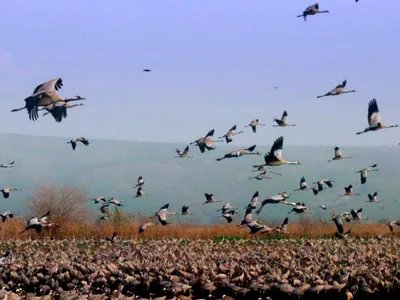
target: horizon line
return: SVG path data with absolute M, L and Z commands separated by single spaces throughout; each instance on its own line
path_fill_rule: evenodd
M 178 141 L 169 141 L 171 142 L 164 141 L 142 140 L 132 139 L 104 138 L 94 137 L 90 140 L 109 141 L 125 142 L 146 143 L 171 144 L 177 144 L 188 145 L 190 144 Z M 398 146 L 398 144 L 386 145 L 341 145 L 337 144 L 313 145 L 289 144 L 284 147 L 334 147 L 338 146 L 342 147 L 365 148 L 365 147 L 369 148 L 390 147 Z M 4 133 L 3 131 L 0 135 L 17 136 L 35 137 L 48 138 L 71 138 L 71 136 L 65 136 L 43 135 L 41 134 L 39 135 L 23 133 Z M 255 145 L 263 147 L 270 147 L 272 143 L 270 144 L 256 144 Z M 237 144 L 237 147 L 247 147 L 250 145 Z M 220 146 L 227 146 L 231 148 L 235 145 L 224 144 Z

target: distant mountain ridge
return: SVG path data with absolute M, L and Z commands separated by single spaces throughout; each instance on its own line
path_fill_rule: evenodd
M 70 138 L 60 137 L 47 137 L 6 134 L 1 134 L 0 164 L 15 160 L 15 168 L 0 169 L 0 182 L 3 187 L 12 186 L 22 188 L 23 191 L 12 194 L 10 199 L 0 199 L 0 211 L 11 209 L 21 213 L 25 212 L 25 204 L 38 185 L 47 183 L 83 185 L 90 197 L 111 196 L 125 201 L 124 211 L 152 214 L 165 203 L 170 203 L 170 210 L 179 212 L 183 204 L 187 204 L 195 215 L 183 219 L 205 224 L 224 221 L 216 211 L 223 203 L 201 205 L 205 200 L 204 193 L 213 193 L 217 199 L 230 203 L 242 210 L 236 219 L 241 219 L 253 193 L 258 190 L 260 194 L 260 200 L 284 191 L 290 192 L 298 188 L 300 177 L 305 176 L 309 185 L 321 178 L 334 179 L 334 188 L 323 191 L 318 196 L 314 196 L 311 191 L 298 192 L 290 198 L 292 202 L 303 201 L 313 210 L 312 217 L 330 217 L 329 210 L 323 211 L 316 206 L 324 203 L 335 205 L 335 212 L 347 211 L 353 208 L 363 207 L 363 213 L 372 220 L 397 218 L 400 213 L 397 201 L 397 184 L 395 180 L 399 175 L 400 160 L 397 147 L 341 147 L 344 155 L 354 157 L 343 161 L 328 162 L 334 155 L 333 147 L 303 146 L 284 146 L 283 156 L 290 160 L 298 160 L 302 164 L 298 166 L 282 166 L 274 169 L 284 176 L 271 175 L 274 179 L 258 181 L 248 179 L 254 175 L 252 165 L 262 164 L 264 160 L 262 155 L 227 159 L 219 162 L 215 159 L 235 149 L 251 146 L 225 145 L 216 144 L 217 149 L 201 154 L 196 147 L 190 147 L 190 153 L 194 159 L 177 159 L 175 148 L 183 149 L 186 144 L 107 140 L 89 139 L 91 143 L 88 147 L 78 144 L 75 152 L 67 142 Z M 282 205 L 267 205 L 257 218 L 278 221 L 288 214 L 290 207 Z M 144 187 L 146 197 L 133 199 L 136 190 L 132 189 L 140 175 L 152 182 L 152 186 Z M 355 171 L 377 162 L 379 171 L 370 173 L 366 184 L 361 186 L 359 176 Z M 347 200 L 339 199 L 344 187 L 353 183 L 354 190 L 362 195 Z M 383 210 L 373 203 L 367 203 L 367 193 L 379 192 L 379 198 L 384 204 Z M 262 146 L 255 149 L 263 153 L 270 151 L 269 146 Z M 96 210 L 95 205 L 88 200 L 88 206 Z M 298 215 L 289 217 L 298 220 Z

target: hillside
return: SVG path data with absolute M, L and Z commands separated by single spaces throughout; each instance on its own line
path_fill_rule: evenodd
M 195 215 L 189 219 L 202 224 L 224 221 L 215 210 L 220 208 L 222 203 L 203 205 L 205 192 L 213 193 L 218 199 L 238 207 L 243 210 L 254 192 L 258 190 L 262 199 L 284 191 L 291 192 L 298 187 L 300 177 L 305 176 L 310 186 L 312 182 L 320 178 L 334 179 L 335 187 L 314 196 L 311 191 L 298 192 L 290 198 L 293 202 L 305 201 L 313 211 L 312 217 L 329 216 L 329 210 L 321 211 L 317 206 L 324 203 L 332 206 L 335 211 L 339 212 L 353 208 L 363 207 L 364 216 L 372 220 L 384 218 L 397 218 L 400 213 L 397 201 L 397 190 L 400 161 L 397 147 L 341 147 L 345 156 L 350 155 L 352 159 L 327 163 L 333 156 L 333 147 L 284 147 L 283 155 L 289 160 L 299 160 L 302 165 L 277 167 L 275 171 L 284 174 L 269 180 L 258 181 L 247 179 L 257 173 L 252 173 L 252 165 L 263 163 L 263 156 L 250 156 L 216 162 L 216 158 L 240 146 L 225 146 L 217 145 L 217 150 L 201 154 L 196 147 L 191 147 L 190 152 L 194 159 L 175 159 L 175 148 L 185 148 L 184 144 L 170 144 L 101 140 L 90 140 L 91 144 L 88 148 L 79 143 L 75 152 L 71 150 L 66 138 L 28 136 L 3 134 L 0 160 L 3 164 L 15 160 L 16 167 L 11 169 L 0 169 L 0 183 L 2 187 L 10 186 L 22 188 L 23 191 L 12 193 L 10 199 L 0 199 L 0 211 L 11 209 L 25 214 L 25 205 L 33 191 L 41 184 L 51 183 L 62 184 L 66 183 L 83 186 L 91 197 L 102 196 L 112 196 L 125 201 L 124 211 L 152 214 L 163 204 L 170 203 L 170 211 L 180 211 L 181 204 L 187 204 Z M 291 208 L 281 205 L 265 207 L 259 218 L 281 220 Z M 147 196 L 143 198 L 131 199 L 135 192 L 132 188 L 140 174 L 153 185 L 143 188 Z M 360 187 L 359 175 L 354 172 L 373 163 L 378 163 L 379 171 L 371 173 L 366 184 Z M 347 200 L 340 199 L 344 185 L 353 184 L 355 192 L 362 194 Z M 367 193 L 379 192 L 379 198 L 384 204 L 384 210 L 375 204 L 367 203 Z M 269 146 L 255 149 L 263 153 L 269 150 Z M 95 209 L 95 205 L 88 200 L 88 206 Z

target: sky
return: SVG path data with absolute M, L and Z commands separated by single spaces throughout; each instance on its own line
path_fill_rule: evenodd
M 268 125 L 254 134 L 246 127 L 246 134 L 237 137 L 237 143 L 268 145 L 282 134 L 287 145 L 392 145 L 400 142 L 400 129 L 390 129 L 358 136 L 354 134 L 367 126 L 367 104 L 373 98 L 377 99 L 383 122 L 389 124 L 400 123 L 400 104 L 396 96 L 400 65 L 398 57 L 400 29 L 397 25 L 400 0 L 360 0 L 357 4 L 352 0 L 319 0 L 320 10 L 328 9 L 331 13 L 310 16 L 307 22 L 295 17 L 311 4 L 310 0 L 196 1 L 134 1 L 70 0 L 48 1 L 3 0 L 0 22 L 0 85 L 2 96 L 0 103 L 1 133 L 6 133 L 127 140 L 187 143 L 204 135 L 213 127 L 218 135 L 223 135 L 235 123 L 241 128 L 255 118 Z M 79 95 L 87 98 L 84 106 L 70 109 L 67 120 L 57 124 L 50 116 L 41 117 L 37 122 L 30 121 L 26 112 L 10 113 L 11 109 L 21 107 L 37 85 L 56 77 L 62 77 L 64 84 L 60 94 L 68 97 Z M 357 93 L 317 99 L 316 96 L 327 92 L 346 79 L 348 89 L 355 89 Z M 288 128 L 273 128 L 273 118 L 280 117 L 285 108 L 289 115 L 289 122 L 298 126 Z M 142 73 L 143 68 L 150 68 L 152 73 Z

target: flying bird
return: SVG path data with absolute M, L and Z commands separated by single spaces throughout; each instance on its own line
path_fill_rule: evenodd
M 242 132 L 244 131 L 236 131 L 236 125 L 234 125 L 226 134 L 218 138 L 219 139 L 223 139 L 224 137 L 227 144 L 228 144 L 232 142 L 233 140 L 233 136 L 244 133 Z
M 144 69 L 143 72 L 151 72 L 151 69 Z
M 137 195 L 132 198 L 144 197 L 145 195 L 141 186 L 139 186 L 136 193 L 136 194 Z
M 277 124 L 278 125 L 273 125 L 273 127 L 282 127 L 293 126 L 297 126 L 294 124 L 289 124 L 287 123 L 288 115 L 286 110 L 285 110 L 282 115 L 281 119 L 274 118 L 274 120 Z
M 258 216 L 262 210 L 265 205 L 270 204 L 274 204 L 285 203 L 286 199 L 291 197 L 290 196 L 290 195 L 286 192 L 284 192 L 268 198 L 266 199 L 261 202 L 261 207 L 255 211 Z
M 387 224 L 387 226 L 389 226 L 390 231 L 393 232 L 394 228 L 393 229 L 394 225 L 400 226 L 400 220 L 396 220 L 398 221 L 392 221 Z
M 106 203 L 108 199 L 104 198 L 106 197 L 101 196 L 93 199 L 92 199 L 94 202 L 96 204 L 100 202 Z
M 145 182 L 145 181 L 142 175 L 138 177 L 137 183 L 133 188 L 144 186 L 152 185 L 151 184 L 151 182 Z
M 158 224 L 151 222 L 146 223 L 142 224 L 139 228 L 139 233 L 143 233 L 147 227 L 155 226 Z
M 249 177 L 249 179 L 263 180 L 264 179 L 271 179 L 273 178 L 266 175 L 267 171 L 265 171 L 258 174 L 258 175 L 253 177 Z
M 195 144 L 195 146 L 198 146 L 201 153 L 203 153 L 206 151 L 204 150 L 212 151 L 210 150 L 215 150 L 215 147 L 213 147 L 213 143 L 216 142 L 223 142 L 223 140 L 214 140 L 213 138 L 214 132 L 215 130 L 213 129 L 209 131 L 205 137 L 202 137 L 193 142 L 189 143 L 191 144 Z
M 15 161 L 13 161 L 7 164 L 0 164 L 0 168 L 9 168 L 16 167 L 14 165 Z
M 327 93 L 323 95 L 317 96 L 317 98 L 320 98 L 328 96 L 335 96 L 346 93 L 350 93 L 357 92 L 354 90 L 349 90 L 347 91 L 344 89 L 347 83 L 347 80 L 345 80 L 340 84 L 338 85 L 333 89 Z
M 1 191 L 3 195 L 4 198 L 9 198 L 11 190 L 12 191 L 21 191 L 21 189 L 19 188 L 5 187 L 7 188 L 3 188 Z
M 342 197 L 350 196 L 361 195 L 358 193 L 354 193 L 353 188 L 353 187 L 354 186 L 350 185 L 346 187 L 344 187 L 345 192 L 344 194 L 339 197 Z
M 264 156 L 265 164 L 271 166 L 278 166 L 286 164 L 291 165 L 299 165 L 300 163 L 296 161 L 295 162 L 289 161 L 286 160 L 282 158 L 283 140 L 283 136 L 282 136 L 278 138 L 277 138 L 274 143 L 269 153 Z
M 49 227 L 53 225 L 55 225 L 54 224 L 47 221 L 48 216 L 50 215 L 50 211 L 47 212 L 47 213 L 38 218 L 39 217 L 34 217 L 28 220 L 27 225 L 23 231 L 18 234 L 21 234 L 28 230 L 33 229 L 38 233 L 40 233 L 41 232 L 43 227 Z
M 39 85 L 34 89 L 33 94 L 25 99 L 25 107 L 14 109 L 10 112 L 16 112 L 25 109 L 28 111 L 29 119 L 33 121 L 37 120 L 39 118 L 38 109 L 40 107 L 47 106 L 60 101 L 66 102 L 82 100 L 86 99 L 80 96 L 76 96 L 72 98 L 68 98 L 62 97 L 56 93 L 61 89 L 63 85 L 62 78 L 55 78 Z
M 255 119 L 251 121 L 250 124 L 246 125 L 245 128 L 247 127 L 251 127 L 253 132 L 256 133 L 257 129 L 257 126 L 265 126 L 265 124 L 261 124 L 259 123 L 259 119 Z
M 67 118 L 67 109 L 68 109 L 79 106 L 83 106 L 85 104 L 81 103 L 72 105 L 64 101 L 58 101 L 60 102 L 53 103 L 38 110 L 48 110 L 42 115 L 44 116 L 48 114 L 51 114 L 57 123 L 61 123 L 63 118 Z
M 288 221 L 289 221 L 288 217 L 285 217 L 284 221 L 283 222 L 280 226 L 276 227 L 275 230 L 276 231 L 280 233 L 286 233 L 287 231 Z
M 307 16 L 312 15 L 318 14 L 321 13 L 329 13 L 329 11 L 327 10 L 321 11 L 320 12 L 318 3 L 316 3 L 306 8 L 301 15 L 296 16 L 299 17 L 303 17 L 305 22 L 306 20 L 307 22 Z
M 8 218 L 12 218 L 16 215 L 17 215 L 19 214 L 12 211 L 6 211 L 2 213 L 1 212 L 0 216 L 2 220 L 3 224 L 7 219 Z
M 355 133 L 358 135 L 371 131 L 375 131 L 383 129 L 399 127 L 398 123 L 393 125 L 388 125 L 381 123 L 381 118 L 380 113 L 376 99 L 372 99 L 368 104 L 368 121 L 369 127 L 365 128 L 364 131 L 359 132 Z
M 206 202 L 202 203 L 204 204 L 202 205 L 210 203 L 223 202 L 221 201 L 217 201 L 214 195 L 210 193 L 211 194 L 205 193 L 204 195 L 206 199 Z
M 353 158 L 350 156 L 347 157 L 343 156 L 341 149 L 339 147 L 335 147 L 334 149 L 335 153 L 335 156 L 330 160 L 327 161 L 329 162 L 337 160 L 348 159 Z
M 169 203 L 161 207 L 156 213 L 156 215 L 158 219 L 161 224 L 161 225 L 165 226 L 166 225 L 170 223 L 167 220 L 167 216 L 170 215 L 175 215 L 178 213 L 174 212 L 170 212 L 168 211 L 169 205 Z
M 356 172 L 356 173 L 360 173 L 361 183 L 361 184 L 365 184 L 367 182 L 368 172 L 375 171 L 379 170 L 377 169 L 376 168 L 377 164 L 374 164 Z
M 176 153 L 179 155 L 174 158 L 193 158 L 193 156 L 189 156 L 188 151 L 189 153 L 189 146 L 190 145 L 186 146 L 186 148 L 182 151 L 178 149 L 176 149 Z
M 215 159 L 218 161 L 229 158 L 237 158 L 246 155 L 261 155 L 261 153 L 259 152 L 254 152 L 256 145 L 254 145 L 250 147 L 249 148 L 236 150 L 224 155 L 223 157 Z
M 259 203 L 258 204 L 259 197 L 259 193 L 257 190 L 253 195 L 250 202 L 247 206 L 247 208 L 255 209 Z
M 89 144 L 89 140 L 84 137 L 78 137 L 78 138 L 70 140 L 67 144 L 71 144 L 73 150 L 77 149 L 76 148 L 77 142 L 80 142 L 86 146 L 90 145 Z
M 299 189 L 293 190 L 296 191 L 305 190 L 309 189 L 308 185 L 304 176 L 302 177 L 301 177 L 300 181 L 300 185 Z
M 353 209 L 351 209 L 350 213 L 353 220 L 360 220 L 364 219 L 362 217 L 362 208 L 361 208 L 357 210 Z
M 342 239 L 350 235 L 351 231 L 351 229 L 349 230 L 345 233 L 344 232 L 343 222 L 342 221 L 343 217 L 342 215 L 338 215 L 334 217 L 333 220 L 336 226 L 337 230 L 337 231 L 335 234 L 335 236 L 341 239 Z
M 189 206 L 185 205 L 182 206 L 182 211 L 181 215 L 193 215 L 189 210 Z

